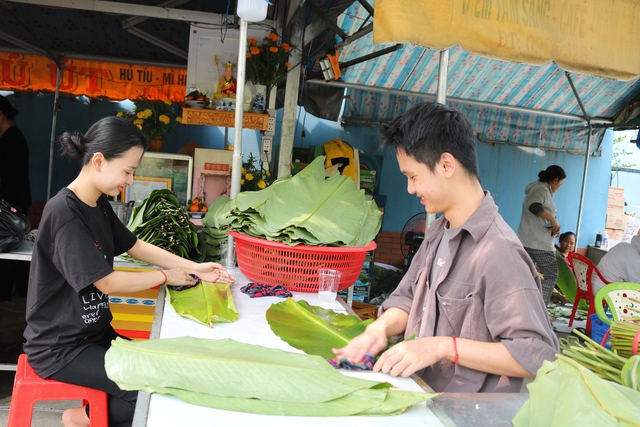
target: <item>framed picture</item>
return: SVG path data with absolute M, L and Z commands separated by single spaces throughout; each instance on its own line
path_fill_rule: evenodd
M 145 199 L 146 199 L 153 190 L 160 189 L 166 189 L 171 190 L 171 185 L 172 181 L 171 178 L 150 177 L 134 176 L 134 180 L 132 185 L 126 187 L 122 193 L 121 200 L 122 202 L 126 203 L 133 200 L 137 206 Z

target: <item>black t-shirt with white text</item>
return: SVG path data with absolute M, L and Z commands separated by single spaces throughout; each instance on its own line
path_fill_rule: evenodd
M 105 195 L 99 198 L 95 207 L 87 206 L 69 188 L 63 188 L 58 194 L 48 201 L 44 209 L 32 256 L 27 302 L 27 327 L 24 334 L 26 341 L 24 348 L 30 364 L 39 375 L 47 377 L 64 367 L 88 344 L 107 343 L 116 335 L 110 324 L 112 319 L 108 297 L 95 287 L 94 283 L 112 273 L 114 257 L 132 248 L 137 239 L 115 215 Z

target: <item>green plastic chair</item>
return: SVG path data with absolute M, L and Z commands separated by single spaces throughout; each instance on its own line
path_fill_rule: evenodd
M 616 282 L 605 285 L 597 292 L 594 299 L 596 309 L 596 313 L 603 322 L 610 325 L 615 321 L 624 320 L 628 320 L 632 317 L 640 317 L 640 284 L 629 282 Z M 609 318 L 606 314 L 603 302 L 605 302 L 612 314 L 612 318 Z

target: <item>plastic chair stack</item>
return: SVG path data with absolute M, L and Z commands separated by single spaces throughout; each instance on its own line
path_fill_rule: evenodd
M 571 266 L 576 279 L 577 287 L 575 299 L 573 303 L 573 307 L 568 327 L 572 326 L 580 300 L 585 300 L 589 304 L 586 327 L 587 334 L 591 335 L 591 320 L 590 315 L 595 313 L 594 298 L 591 283 L 591 279 L 594 271 L 605 284 L 609 283 L 602 275 L 594 264 L 586 257 L 573 251 L 567 258 Z
M 106 393 L 96 390 L 40 377 L 31 367 L 28 363 L 26 354 L 21 354 L 18 360 L 8 419 L 7 427 L 27 427 L 31 425 L 35 402 L 40 401 L 67 400 L 82 400 L 83 405 L 90 404 L 90 427 L 108 427 L 108 410 Z

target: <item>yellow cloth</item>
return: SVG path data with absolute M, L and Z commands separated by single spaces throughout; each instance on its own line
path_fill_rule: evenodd
M 336 137 L 324 144 L 324 152 L 326 157 L 325 162 L 325 169 L 328 169 L 336 165 L 341 174 L 350 177 L 359 189 L 359 154 L 347 142 L 343 141 Z

